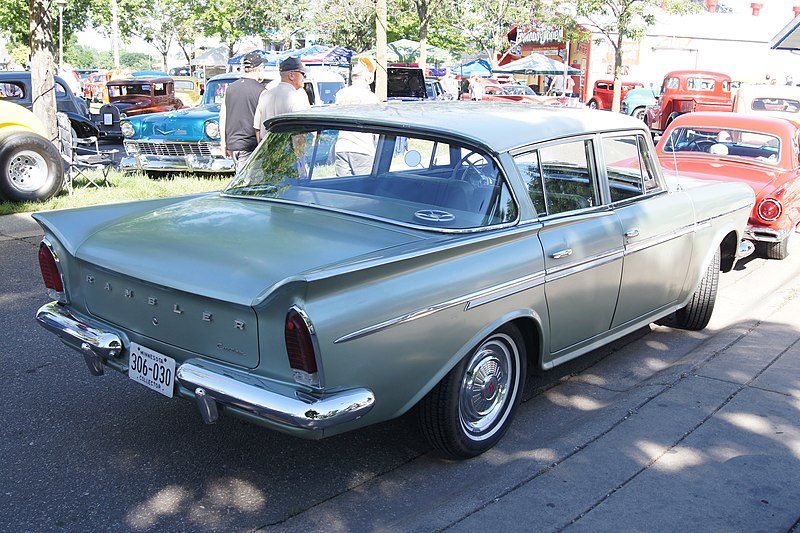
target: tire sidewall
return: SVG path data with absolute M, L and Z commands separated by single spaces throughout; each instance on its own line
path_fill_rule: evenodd
M 494 446 L 503 436 L 509 428 L 517 407 L 520 402 L 524 385 L 526 372 L 526 358 L 524 342 L 518 329 L 512 325 L 507 325 L 490 335 L 465 357 L 459 363 L 448 375 L 446 379 L 450 380 L 449 393 L 446 399 L 446 408 L 452 415 L 448 421 L 450 426 L 449 430 L 456 438 L 459 455 L 463 457 L 469 457 L 478 455 Z M 460 404 L 461 383 L 464 379 L 468 364 L 478 349 L 491 339 L 506 338 L 511 342 L 509 346 L 512 357 L 512 366 L 510 370 L 513 374 L 511 382 L 511 390 L 502 414 L 488 432 L 476 437 L 469 433 L 464 427 L 461 421 Z
M 53 143 L 41 136 L 31 132 L 23 131 L 4 137 L 0 142 L 0 197 L 10 201 L 44 201 L 50 198 L 62 190 L 64 185 L 64 169 L 60 153 Z M 47 173 L 44 182 L 38 189 L 31 191 L 20 189 L 14 185 L 8 171 L 11 162 L 21 151 L 33 151 L 43 158 L 47 166 Z

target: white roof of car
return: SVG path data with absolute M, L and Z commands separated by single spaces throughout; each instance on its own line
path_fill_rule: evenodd
M 643 122 L 625 114 L 579 108 L 565 108 L 514 103 L 458 101 L 449 102 L 399 102 L 387 104 L 356 106 L 328 106 L 276 117 L 275 121 L 279 123 L 287 120 L 320 121 L 333 120 L 353 123 L 395 127 L 417 131 L 424 130 L 435 131 L 467 138 L 486 145 L 498 152 L 504 152 L 520 146 L 583 133 L 593 133 L 623 130 L 638 130 L 650 135 Z

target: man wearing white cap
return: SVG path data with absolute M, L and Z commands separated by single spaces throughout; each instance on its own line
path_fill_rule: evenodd
M 281 83 L 261 94 L 254 116 L 253 125 L 256 131 L 256 135 L 259 141 L 266 135 L 265 121 L 279 114 L 302 110 L 310 108 L 308 96 L 303 88 L 308 70 L 297 57 L 288 57 L 281 62 L 279 68 Z

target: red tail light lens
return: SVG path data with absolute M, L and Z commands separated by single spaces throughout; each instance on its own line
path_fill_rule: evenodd
M 773 199 L 765 199 L 759 205 L 757 211 L 759 217 L 766 221 L 773 221 L 778 219 L 782 212 L 782 207 L 781 203 Z
M 61 273 L 59 269 L 57 260 L 50 247 L 44 240 L 40 245 L 39 250 L 38 257 L 41 271 L 44 282 L 49 294 L 60 301 L 64 299 L 64 288 Z
M 294 372 L 295 380 L 299 383 L 317 387 L 321 385 L 318 370 L 317 357 L 311 324 L 307 317 L 297 307 L 292 307 L 287 314 L 284 333 L 286 348 L 290 366 Z

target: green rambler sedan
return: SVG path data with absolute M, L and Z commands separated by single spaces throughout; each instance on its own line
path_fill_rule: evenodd
M 424 436 L 445 455 L 463 458 L 479 454 L 496 444 L 512 423 L 529 368 L 550 369 L 672 313 L 678 326 L 701 330 L 710 320 L 719 276 L 753 249 L 742 237 L 755 196 L 745 184 L 698 181 L 666 182 L 654 156 L 650 133 L 641 121 L 619 114 L 484 102 L 423 102 L 368 106 L 334 106 L 276 117 L 253 157 L 223 192 L 34 214 L 45 234 L 39 253 L 42 275 L 53 301 L 38 309 L 37 321 L 83 355 L 91 373 L 101 375 L 107 366 L 164 395 L 193 399 L 207 424 L 227 413 L 301 437 L 318 439 L 397 417 L 416 407 Z

